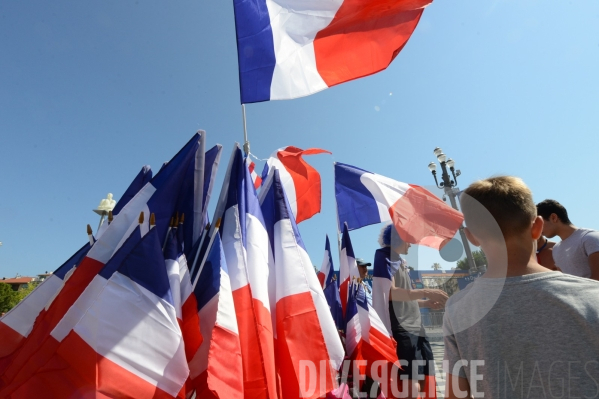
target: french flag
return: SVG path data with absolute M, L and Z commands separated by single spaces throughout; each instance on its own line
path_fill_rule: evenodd
M 317 170 L 304 161 L 303 155 L 313 155 L 325 153 L 331 154 L 329 151 L 321 149 L 315 148 L 304 150 L 291 146 L 275 150 L 269 158 L 265 166 L 262 176 L 268 175 L 269 172 L 273 167 L 279 170 L 280 177 L 289 201 L 293 215 L 298 223 L 307 219 L 320 212 L 321 208 L 321 180 L 320 175 Z
M 349 286 L 349 294 L 346 317 L 346 347 L 348 356 L 353 360 L 366 360 L 366 374 L 381 384 L 382 391 L 385 397 L 391 397 L 392 392 L 390 384 L 398 384 L 397 376 L 394 367 L 401 367 L 396 352 L 396 346 L 395 342 L 375 311 L 369 307 L 362 284 L 356 278 Z M 377 375 L 371 367 L 375 361 L 383 362 L 386 366 L 386 375 Z
M 334 275 L 334 271 L 331 253 L 330 247 L 330 243 L 328 235 L 326 235 L 325 248 L 324 256 L 321 268 L 317 275 L 323 289 L 327 286 L 333 281 Z
M 246 160 L 247 165 L 250 172 L 251 178 L 253 183 L 256 190 L 260 188 L 262 184 L 262 177 L 257 175 L 256 171 L 255 170 L 255 163 L 248 158 L 247 157 Z
M 386 68 L 404 47 L 418 23 L 424 8 L 433 0 L 372 0 L 367 2 L 356 0 L 336 0 L 324 2 L 307 2 L 299 0 L 234 0 L 241 93 L 241 102 L 245 103 L 296 98 L 309 95 L 341 83 L 376 73 Z
M 276 313 L 276 339 L 277 369 L 279 376 L 282 399 L 293 398 L 318 398 L 337 387 L 336 376 L 344 356 L 344 350 L 320 283 L 315 273 L 289 206 L 278 170 L 274 170 L 269 183 L 265 183 L 261 196 L 262 209 L 269 236 L 274 264 L 274 272 L 269 277 L 274 282 L 276 309 L 270 309 Z M 306 379 L 302 381 L 302 370 L 306 362 L 315 366 L 315 373 L 307 373 Z M 312 392 L 308 388 L 313 385 L 317 386 Z
M 164 253 L 166 265 L 170 286 L 177 318 L 181 329 L 185 346 L 185 354 L 189 364 L 198 351 L 203 341 L 203 336 L 200 329 L 200 319 L 198 313 L 198 305 L 193 290 L 186 258 L 183 252 L 183 231 L 181 224 L 170 231 Z M 187 391 L 191 391 L 191 382 L 190 387 Z
M 3 342 L 0 348 L 0 373 L 1 375 L 11 360 L 9 356 L 16 351 L 32 330 L 37 317 L 49 307 L 52 301 L 62 289 L 66 280 L 87 254 L 91 247 L 91 243 L 86 243 L 50 276 L 37 286 L 35 290 L 4 316 L 0 320 L 0 334 L 3 338 Z M 113 211 L 113 215 L 117 215 L 120 211 L 152 177 L 152 173 L 150 167 L 146 165 L 141 170 L 118 201 Z M 108 226 L 107 222 L 103 227 Z
M 349 292 L 348 290 L 350 282 L 354 278 L 359 278 L 360 276 L 349 233 L 347 225 L 344 223 L 342 236 L 340 258 L 340 277 L 339 288 L 343 314 L 345 315 Z
M 325 251 L 323 261 L 321 268 L 317 275 L 323 289 L 323 291 L 332 315 L 338 330 L 344 330 L 343 316 L 339 291 L 339 282 L 334 272 L 329 239 L 326 234 Z
M 149 229 L 147 217 L 151 210 L 155 215 L 157 233 L 161 242 L 164 242 L 170 219 L 175 212 L 175 208 L 181 188 L 185 186 L 184 177 L 189 165 L 195 163 L 196 153 L 200 145 L 201 135 L 196 133 L 192 138 L 155 177 L 140 190 L 121 211 L 95 243 L 43 315 L 38 317 L 31 332 L 20 348 L 13 353 L 11 362 L 1 377 L 3 385 L 0 396 L 26 381 L 28 377 L 51 357 L 59 343 L 50 334 L 81 295 L 95 278 L 100 286 L 107 280 L 98 275 L 106 264 L 139 225 L 138 219 L 142 211 L 146 216 L 146 222 L 142 226 L 142 234 Z M 75 311 L 72 318 L 67 318 L 65 322 L 69 331 L 78 319 Z M 98 285 L 91 283 L 91 290 Z
M 60 291 L 64 285 L 66 280 L 72 273 L 74 269 L 81 261 L 85 257 L 91 246 L 87 243 L 62 265 L 49 277 L 36 287 L 36 289 L 0 319 L 0 335 L 2 338 L 2 345 L 0 345 L 0 374 L 10 363 L 10 355 L 20 346 L 31 331 L 38 315 L 45 311 L 51 303 L 53 299 Z
M 204 340 L 199 349 L 189 364 L 192 386 L 196 391 L 196 398 L 244 399 L 242 352 L 230 279 L 220 237 L 217 233 L 214 242 L 208 250 L 207 258 L 197 278 L 197 283 L 194 290 L 198 305 L 201 330 Z
M 415 244 L 424 245 L 434 248 L 439 249 L 456 234 L 463 221 L 463 214 L 447 205 L 433 194 L 421 187 L 404 183 L 342 163 L 335 163 L 335 191 L 340 227 L 345 222 L 350 230 L 356 229 L 369 225 L 389 221 L 393 223 L 403 241 Z
M 157 229 L 153 228 L 143 238 L 135 240 L 133 247 L 116 268 L 104 271 L 107 283 L 75 325 L 63 338 L 52 358 L 13 393 L 13 397 L 84 397 L 89 396 L 152 398 L 183 398 L 185 394 L 185 383 L 189 374 L 182 334 L 180 328 Z M 139 228 L 134 234 L 139 235 Z M 62 333 L 54 330 L 53 334 Z
M 268 290 L 269 258 L 268 236 L 254 187 L 247 167 L 237 143 L 232 154 L 215 214 L 216 221 L 221 218 L 221 238 L 230 280 L 240 337 L 243 362 L 244 398 L 276 398 L 276 380 L 274 354 L 273 330 Z

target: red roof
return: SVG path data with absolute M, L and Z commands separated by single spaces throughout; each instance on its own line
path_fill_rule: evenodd
M 19 277 L 17 278 L 8 278 L 0 280 L 0 282 L 10 284 L 26 284 L 36 279 L 33 277 Z

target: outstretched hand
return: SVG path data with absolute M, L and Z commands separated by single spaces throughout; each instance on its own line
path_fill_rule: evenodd
M 444 306 L 446 302 L 449 297 L 444 291 L 437 289 L 420 289 L 418 290 L 414 290 L 411 296 L 415 295 L 419 298 L 412 298 L 415 299 L 426 298 L 431 301 L 438 304 L 442 307 Z

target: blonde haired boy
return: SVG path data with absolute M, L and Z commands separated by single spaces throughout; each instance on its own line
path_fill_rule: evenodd
M 460 200 L 466 223 L 466 235 L 473 244 L 481 247 L 488 260 L 488 272 L 448 300 L 444 319 L 446 384 L 446 398 L 484 397 L 488 399 L 501 398 L 584 398 L 599 397 L 599 282 L 552 271 L 538 264 L 536 258 L 536 241 L 543 231 L 543 219 L 537 215 L 531 191 L 520 178 L 501 175 L 475 182 L 464 191 Z

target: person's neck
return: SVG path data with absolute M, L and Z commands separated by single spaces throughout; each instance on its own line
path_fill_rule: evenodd
M 532 239 L 528 242 L 519 238 L 517 239 L 507 239 L 505 245 L 490 245 L 482 246 L 488 262 L 487 272 L 481 277 L 490 278 L 495 278 L 514 277 L 549 271 L 550 270 L 538 264 L 533 248 Z
M 560 237 L 562 241 L 566 239 L 572 235 L 578 228 L 575 226 L 571 224 L 563 224 L 559 226 L 557 234 Z

